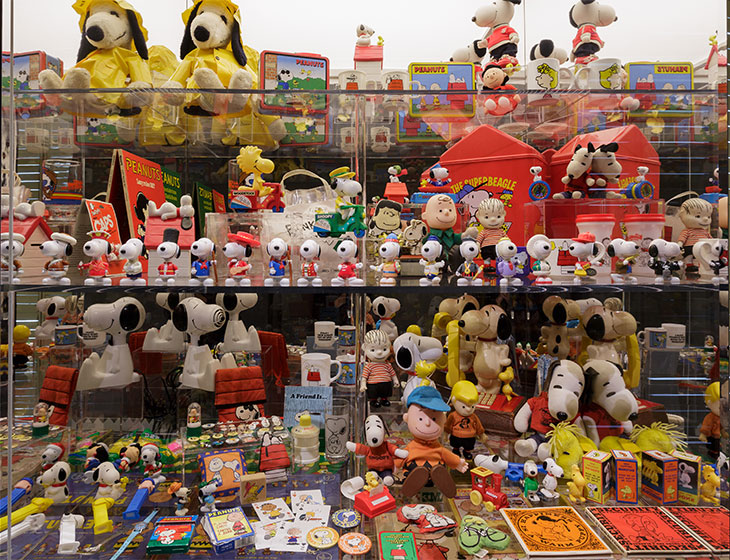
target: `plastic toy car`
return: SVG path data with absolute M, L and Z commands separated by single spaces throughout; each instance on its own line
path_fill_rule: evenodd
M 353 205 L 341 205 L 337 211 L 326 213 L 317 213 L 315 216 L 315 222 L 312 230 L 321 237 L 338 237 L 343 234 L 349 232 L 353 232 L 357 238 L 361 238 L 365 235 L 366 227 L 364 220 L 364 206 L 355 204 Z M 343 220 L 341 212 L 349 210 L 352 210 L 348 218 Z

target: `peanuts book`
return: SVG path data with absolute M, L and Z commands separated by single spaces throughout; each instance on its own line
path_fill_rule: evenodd
M 520 542 L 526 554 L 531 557 L 562 557 L 571 556 L 586 557 L 598 555 L 605 556 L 612 552 L 572 507 L 543 507 L 541 508 L 518 509 L 508 508 L 500 510 L 510 528 Z
M 380 557 L 381 560 L 418 560 L 418 555 L 415 540 L 413 533 L 407 532 L 399 532 L 383 531 L 378 534 Z
M 188 551 L 195 527 L 198 515 L 179 517 L 165 517 L 158 519 L 155 525 L 154 530 L 147 545 L 147 554 L 160 554 L 183 553 Z
M 730 512 L 725 507 L 701 507 L 679 506 L 667 506 L 662 509 L 703 541 L 714 553 L 725 553 L 730 552 Z
M 591 507 L 587 508 L 588 515 L 598 522 L 609 538 L 627 555 L 645 554 L 649 553 L 688 554 L 707 552 L 706 547 L 664 511 L 660 507 L 646 506 L 619 506 L 617 507 Z
M 217 553 L 220 553 L 240 548 L 243 546 L 254 542 L 254 533 L 252 527 L 240 506 L 232 508 L 224 509 L 205 514 L 203 521 L 203 527 Z

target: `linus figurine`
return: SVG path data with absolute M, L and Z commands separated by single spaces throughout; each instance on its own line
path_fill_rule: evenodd
M 398 378 L 392 365 L 387 361 L 391 353 L 391 342 L 386 332 L 381 330 L 371 330 L 364 335 L 363 349 L 367 361 L 364 363 L 360 383 L 360 392 L 366 392 L 372 408 L 377 408 L 381 406 L 390 406 L 389 398 L 392 394 L 392 388 L 398 386 Z
M 402 488 L 403 495 L 409 498 L 415 495 L 430 481 L 447 497 L 453 498 L 456 494 L 456 485 L 446 467 L 454 468 L 463 473 L 467 471 L 468 465 L 466 461 L 457 455 L 445 449 L 439 442 L 446 420 L 446 414 L 450 409 L 435 387 L 421 385 L 412 390 L 406 401 L 407 412 L 402 416 L 414 438 L 404 449 L 409 453 L 407 459 L 399 461 L 399 465 L 405 470 L 406 476 Z
M 456 455 L 463 455 L 466 460 L 471 460 L 477 437 L 483 441 L 485 430 L 475 412 L 478 396 L 478 392 L 474 384 L 466 380 L 461 380 L 453 385 L 449 404 L 455 409 L 448 416 L 443 430 L 450 435 L 449 442 Z
M 679 213 L 679 217 L 685 227 L 680 234 L 677 242 L 682 249 L 686 266 L 685 270 L 687 278 L 696 279 L 699 277 L 698 272 L 698 268 L 693 261 L 693 253 L 692 249 L 694 244 L 701 240 L 708 239 L 712 239 L 709 231 L 712 219 L 713 209 L 713 205 L 704 199 L 696 198 L 692 198 L 685 201 L 681 206 Z

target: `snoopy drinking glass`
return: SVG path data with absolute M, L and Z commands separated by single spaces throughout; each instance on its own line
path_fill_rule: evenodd
M 325 422 L 325 453 L 327 461 L 331 463 L 338 463 L 344 461 L 347 457 L 346 443 L 349 438 L 349 427 L 350 405 L 349 400 L 338 398 L 333 398 L 331 413 L 326 415 Z
M 84 194 L 81 165 L 77 160 L 54 158 L 43 161 L 41 171 L 41 191 L 42 199 L 50 213 L 50 222 L 75 223 Z

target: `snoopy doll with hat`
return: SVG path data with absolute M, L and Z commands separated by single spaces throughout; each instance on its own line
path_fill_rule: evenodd
M 378 265 L 371 265 L 370 269 L 382 275 L 379 282 L 381 286 L 394 286 L 401 270 L 401 266 L 399 261 L 400 253 L 400 246 L 396 234 L 389 234 L 378 248 L 378 253 L 383 261 Z
M 67 259 L 72 253 L 77 241 L 74 237 L 63 233 L 55 232 L 51 234 L 51 240 L 43 242 L 40 247 L 41 253 L 50 259 L 44 264 L 43 271 L 47 276 L 43 279 L 43 284 L 53 284 L 70 285 L 70 280 L 66 275 L 68 271 L 69 263 Z
M 596 241 L 595 235 L 591 233 L 585 232 L 571 239 L 571 243 L 568 249 L 569 254 L 577 259 L 577 261 L 574 266 L 574 284 L 580 284 L 597 274 L 595 267 L 602 265 L 602 260 L 606 253 L 605 246 L 600 242 Z
M 49 69 L 39 72 L 39 82 L 42 89 L 86 90 L 92 88 L 105 88 L 128 91 L 113 93 L 76 94 L 72 96 L 61 96 L 58 102 L 66 109 L 77 112 L 82 109 L 84 114 L 104 116 L 111 114 L 132 116 L 140 113 L 142 108 L 152 102 L 152 94 L 141 90 L 152 88 L 152 78 L 148 64 L 147 31 L 143 25 L 142 16 L 126 0 L 77 0 L 72 7 L 80 15 L 79 26 L 82 36 L 76 64 L 62 78 L 53 70 Z
M 181 253 L 178 243 L 180 230 L 168 228 L 163 231 L 163 240 L 156 250 L 157 256 L 161 258 L 162 262 L 158 267 L 158 278 L 154 281 L 158 285 L 167 285 L 171 286 L 175 284 L 175 278 L 177 274 L 178 268 L 173 261 L 179 257 Z
M 83 249 L 83 254 L 92 259 L 87 263 L 80 262 L 78 266 L 79 270 L 85 270 L 88 276 L 83 284 L 92 286 L 97 285 L 111 286 L 112 281 L 108 276 L 109 265 L 106 259 L 112 252 L 112 247 L 108 240 L 110 234 L 105 231 L 95 230 L 87 233 L 91 239 L 84 244 Z

